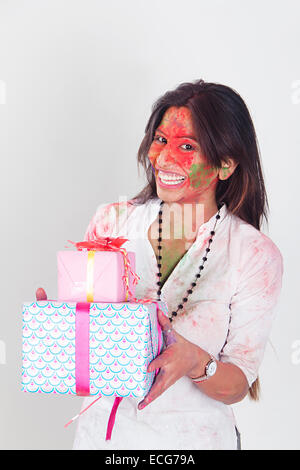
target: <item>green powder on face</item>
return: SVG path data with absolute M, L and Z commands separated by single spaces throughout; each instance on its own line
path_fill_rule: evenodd
M 196 188 L 200 187 L 198 186 L 203 186 L 208 185 L 215 175 L 213 174 L 214 168 L 206 165 L 207 164 L 201 163 L 199 164 L 193 164 L 190 169 L 189 177 L 191 185 L 191 187 Z

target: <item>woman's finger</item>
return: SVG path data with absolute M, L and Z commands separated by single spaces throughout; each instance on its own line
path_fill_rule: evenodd
M 153 370 L 161 368 L 165 367 L 172 362 L 176 361 L 176 348 L 172 347 L 170 347 L 166 349 L 150 363 L 147 369 L 148 372 L 155 371 Z
M 172 325 L 168 317 L 165 316 L 163 312 L 159 309 L 158 312 L 158 319 L 161 326 L 164 339 L 164 343 L 165 347 L 167 347 L 172 344 L 177 342 L 177 333 L 172 329 Z
M 156 378 L 149 392 L 146 396 L 138 405 L 138 409 L 140 410 L 142 409 L 153 401 L 165 391 L 167 387 L 166 385 L 165 378 L 165 370 L 161 369 Z
M 36 300 L 38 301 L 47 300 L 47 295 L 44 289 L 42 288 L 38 288 L 36 291 Z
M 158 318 L 160 325 L 161 326 L 163 330 L 171 327 L 171 323 L 168 317 L 165 316 L 163 312 L 159 309 L 158 310 Z
M 177 333 L 171 328 L 166 329 L 168 330 L 163 330 L 163 334 L 164 342 L 165 347 L 167 348 L 171 345 L 177 342 Z
M 162 368 L 164 366 L 169 362 L 169 356 L 165 353 L 168 351 L 165 351 L 162 353 L 153 360 L 149 365 L 147 369 L 147 372 L 151 372 L 155 370 L 156 369 Z

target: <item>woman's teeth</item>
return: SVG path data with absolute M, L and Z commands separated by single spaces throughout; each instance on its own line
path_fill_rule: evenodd
M 159 171 L 158 174 L 159 177 L 162 182 L 163 183 L 169 185 L 175 185 L 183 182 L 186 178 L 182 176 L 179 176 L 175 174 L 165 173 L 161 171 Z

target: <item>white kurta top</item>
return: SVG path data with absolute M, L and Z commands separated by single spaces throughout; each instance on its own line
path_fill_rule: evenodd
M 233 214 L 223 205 L 213 239 L 201 277 L 180 314 L 172 323 L 174 329 L 188 340 L 196 344 L 223 362 L 233 363 L 243 371 L 250 386 L 257 377 L 274 316 L 274 311 L 281 288 L 283 265 L 281 253 L 271 239 Z M 111 441 L 105 442 L 106 427 L 114 398 L 103 397 L 78 419 L 74 449 L 166 449 L 170 450 L 197 449 L 236 449 L 235 419 L 230 406 L 208 397 L 187 377 L 182 377 L 158 398 L 141 411 L 136 408 L 141 399 L 124 398 L 119 407 Z M 100 206 L 89 225 L 85 238 L 92 239 L 98 236 L 123 236 L 129 239 L 123 247 L 136 253 L 136 271 L 141 279 L 136 288 L 136 297 L 157 298 L 158 269 L 155 254 L 147 236 L 149 227 L 158 215 L 160 199 L 153 199 L 142 205 L 122 203 Z M 170 311 L 175 310 L 193 281 L 204 256 L 215 221 L 216 214 L 198 228 L 196 240 L 175 268 L 162 287 L 162 300 L 166 301 Z M 89 397 L 84 400 L 85 407 L 94 399 Z

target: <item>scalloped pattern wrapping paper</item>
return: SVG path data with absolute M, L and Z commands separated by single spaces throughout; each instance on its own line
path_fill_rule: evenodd
M 148 365 L 158 354 L 159 340 L 157 322 L 157 308 L 156 303 L 91 303 L 89 317 L 89 353 L 90 395 L 116 396 L 123 397 L 142 397 L 146 395 L 152 384 L 155 374 L 146 372 Z M 76 302 L 40 301 L 23 303 L 22 391 L 27 392 L 63 395 L 76 395 L 75 358 L 75 328 Z M 158 302 L 160 309 L 167 315 L 166 305 L 162 302 Z

